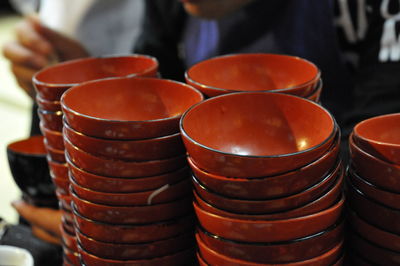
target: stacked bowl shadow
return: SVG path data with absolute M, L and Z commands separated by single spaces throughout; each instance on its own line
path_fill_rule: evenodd
M 23 199 L 30 204 L 40 207 L 48 207 L 56 209 L 58 208 L 58 201 L 55 194 L 53 184 L 49 172 L 49 167 L 46 158 L 47 153 L 44 146 L 43 136 L 32 136 L 28 138 L 15 141 L 7 145 L 7 156 L 11 173 L 15 182 L 21 191 Z
M 194 196 L 194 206 L 198 221 L 196 236 L 199 249 L 198 256 L 201 265 L 275 265 L 289 263 L 293 265 L 340 265 L 342 259 L 343 225 L 342 211 L 344 199 L 342 194 L 343 168 L 338 156 L 340 135 L 338 127 L 329 112 L 314 102 L 292 95 L 264 92 L 244 92 L 227 94 L 208 99 L 190 108 L 182 117 L 180 124 L 181 132 L 188 154 L 188 160 L 193 172 Z
M 400 258 L 400 143 L 400 113 L 374 117 L 363 121 L 355 126 L 349 141 L 351 156 L 351 164 L 348 170 L 348 182 L 347 186 L 348 202 L 348 218 L 350 226 L 349 249 L 350 259 L 363 265 L 398 265 Z
M 203 100 L 202 94 L 187 84 L 155 78 L 113 78 L 83 83 L 68 90 L 62 97 L 61 103 L 64 114 L 64 127 L 63 132 L 69 173 L 74 223 L 81 261 L 86 265 L 188 265 L 195 260 L 194 221 L 190 172 L 186 159 L 185 150 L 179 130 L 179 121 L 183 112 L 193 105 Z
M 69 61 L 51 66 L 37 73 L 33 78 L 33 83 L 37 92 L 36 101 L 38 105 L 38 113 L 40 120 L 40 128 L 44 138 L 45 145 L 48 155 L 47 159 L 49 164 L 52 180 L 56 187 L 56 194 L 58 198 L 63 215 L 61 232 L 63 237 L 65 256 L 65 261 L 74 265 L 80 265 L 78 256 L 74 229 L 73 224 L 71 205 L 71 197 L 69 191 L 69 187 L 68 168 L 66 162 L 64 149 L 65 147 L 62 132 L 63 124 L 62 119 L 63 115 L 60 100 L 63 93 L 73 86 L 81 83 L 87 81 L 111 77 L 126 76 L 140 76 L 153 77 L 157 75 L 158 67 L 158 63 L 156 59 L 151 57 L 140 55 L 131 55 L 129 56 L 108 57 L 100 58 L 87 58 Z M 90 101 L 86 103 L 90 105 Z
M 320 72 L 317 66 L 311 62 L 301 58 L 286 55 L 258 53 L 256 54 L 237 54 L 221 56 L 202 61 L 194 65 L 186 71 L 185 76 L 186 82 L 199 90 L 208 97 L 212 97 L 228 93 L 244 91 L 264 91 L 285 93 L 295 95 L 319 102 L 320 96 L 322 89 L 322 82 Z

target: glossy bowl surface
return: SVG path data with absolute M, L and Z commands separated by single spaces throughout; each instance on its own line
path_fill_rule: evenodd
M 353 167 L 356 172 L 366 180 L 375 185 L 400 194 L 400 165 L 391 164 L 371 155 L 363 150 L 355 143 L 352 135 L 350 135 L 349 140 L 349 145 L 351 158 Z
M 207 264 L 204 265 L 211 265 L 230 266 L 234 265 L 241 266 L 276 266 L 276 263 L 271 264 L 265 263 L 257 263 L 236 259 L 226 256 L 215 251 L 206 245 L 198 235 L 196 235 L 197 245 L 198 243 L 199 251 L 200 255 Z M 323 254 L 314 258 L 308 260 L 296 262 L 285 264 L 280 264 L 278 265 L 295 266 L 321 266 L 332 265 L 339 259 L 342 254 L 343 250 L 343 240 L 330 250 L 327 251 Z
M 200 208 L 196 202 L 193 203 L 199 223 L 204 229 L 211 233 L 227 239 L 248 242 L 272 242 L 287 241 L 308 236 L 324 230 L 336 223 L 342 213 L 344 198 L 343 198 L 335 204 L 326 210 L 313 214 L 295 218 L 280 220 L 262 220 L 260 221 L 235 219 L 221 216 L 210 213 Z
M 194 224 L 195 218 L 191 215 L 183 217 L 178 217 L 172 220 L 155 223 L 131 225 L 111 224 L 94 221 L 80 215 L 74 208 L 73 212 L 74 216 L 74 226 L 87 236 L 99 241 L 113 243 L 125 244 L 142 243 L 164 240 L 173 237 L 186 233 L 194 228 Z
M 349 223 L 352 229 L 367 240 L 368 240 L 384 248 L 399 252 L 400 252 L 400 236 L 386 231 L 379 228 L 370 224 L 359 216 L 352 210 L 347 209 L 347 215 Z
M 62 118 L 63 114 L 62 111 L 54 111 L 56 112 L 44 110 L 39 108 L 38 110 L 37 110 L 40 121 L 42 124 L 42 126 L 48 128 L 49 130 L 61 132 L 63 127 L 62 122 Z
M 211 173 L 228 177 L 234 177 L 255 178 L 284 173 L 305 166 L 325 154 L 333 142 L 338 131 L 335 121 L 331 114 L 319 105 L 311 101 L 298 97 L 284 94 L 263 92 L 245 92 L 228 94 L 208 99 L 190 108 L 182 117 L 180 123 L 181 133 L 188 153 L 199 168 Z
M 358 146 L 370 154 L 387 162 L 400 165 L 400 113 L 394 113 L 385 115 L 377 116 L 367 119 L 359 123 L 353 129 L 354 139 Z
M 357 234 L 353 233 L 348 235 L 349 243 L 355 253 L 360 254 L 367 260 L 371 262 L 375 265 L 397 265 L 400 260 L 400 253 L 387 249 L 381 247 L 376 245 Z
M 120 177 L 133 178 L 150 176 L 161 175 L 181 168 L 186 166 L 186 156 L 182 155 L 161 160 L 143 161 L 135 161 L 119 160 L 96 156 L 76 147 L 66 138 L 65 139 L 66 155 L 73 164 L 82 169 L 88 172 L 98 175 L 114 177 Z
M 183 250 L 195 244 L 194 233 L 192 232 L 185 233 L 174 237 L 159 241 L 135 244 L 117 244 L 98 241 L 86 236 L 77 230 L 76 234 L 78 241 L 82 247 L 88 252 L 96 256 L 100 256 L 104 258 L 120 260 L 149 259 L 157 257 L 166 256 Z
M 138 192 L 110 193 L 95 191 L 81 186 L 77 184 L 72 174 L 69 179 L 73 190 L 79 198 L 95 203 L 117 206 L 126 206 L 149 205 L 164 203 L 178 199 L 191 194 L 191 183 L 190 179 L 184 179 L 174 183 L 167 183 L 155 189 Z
M 203 100 L 203 95 L 191 86 L 175 81 L 153 78 L 111 78 L 102 80 L 87 82 L 72 88 L 65 93 L 61 100 L 62 109 L 65 115 L 65 119 L 70 127 L 83 134 L 95 137 L 113 139 L 145 139 L 161 137 L 179 132 L 179 121 L 182 114 L 191 106 Z
M 385 230 L 396 234 L 400 234 L 400 225 L 398 222 L 400 219 L 400 210 L 394 209 L 380 203 L 370 198 L 363 193 L 359 190 L 349 181 L 347 185 L 347 197 L 349 204 L 353 210 L 357 212 L 359 216 L 366 220 L 369 223 L 375 226 Z
M 78 132 L 73 129 L 64 121 L 63 133 L 70 141 L 73 144 L 77 147 L 87 152 L 92 154 L 109 158 L 142 161 L 164 159 L 186 153 L 181 137 L 180 133 L 155 138 L 139 140 L 116 140 L 91 137 Z
M 71 87 L 86 81 L 101 79 L 110 77 L 131 76 L 137 76 L 156 77 L 158 69 L 158 63 L 156 59 L 152 57 L 143 55 L 129 55 L 125 56 L 91 57 L 67 61 L 45 68 L 34 75 L 32 80 L 38 95 L 43 99 L 49 101 L 59 101 L 64 92 Z
M 49 146 L 59 150 L 64 150 L 64 145 L 63 136 L 62 132 L 58 131 L 51 130 L 45 127 L 44 127 L 42 122 L 40 122 L 39 125 L 41 132 L 45 138 Z
M 82 261 L 85 265 L 96 266 L 131 266 L 135 265 L 146 266 L 158 266 L 162 265 L 169 266 L 180 266 L 193 265 L 195 258 L 195 248 L 189 248 L 184 250 L 167 256 L 149 259 L 133 260 L 115 260 L 107 259 L 90 254 L 84 250 L 79 246 L 80 257 Z
M 37 104 L 39 108 L 48 111 L 53 111 L 51 112 L 61 111 L 61 104 L 59 100 L 53 101 L 49 101 L 42 98 L 41 98 L 39 94 L 37 94 L 35 99 Z
M 96 175 L 83 170 L 74 165 L 66 156 L 66 160 L 72 176 L 73 176 L 76 183 L 82 186 L 99 192 L 120 193 L 139 192 L 159 188 L 165 185 L 165 184 L 174 183 L 184 179 L 190 179 L 190 171 L 188 167 L 184 167 L 165 174 L 140 178 L 120 178 Z
M 218 208 L 237 213 L 258 214 L 262 214 L 287 211 L 301 207 L 312 202 L 328 192 L 332 186 L 341 174 L 343 169 L 342 165 L 339 161 L 338 163 L 333 171 L 322 177 L 318 183 L 298 193 L 289 196 L 276 198 L 265 198 L 261 200 L 251 200 L 226 197 L 207 188 L 197 180 L 194 176 L 192 177 L 194 188 L 199 195 L 208 203 Z
M 306 260 L 314 258 L 321 255 L 327 251 L 333 248 L 339 243 L 343 241 L 344 236 L 343 231 L 344 224 L 343 219 L 338 223 L 323 231 L 313 235 L 303 238 L 285 242 L 262 243 L 240 242 L 232 241 L 209 233 L 201 229 L 197 229 L 197 233 L 201 240 L 211 249 L 228 257 L 246 261 L 261 263 L 275 263 L 280 264 Z
M 192 197 L 185 197 L 175 200 L 159 204 L 143 205 L 136 205 L 114 206 L 102 204 L 98 204 L 83 200 L 77 196 L 74 192 L 71 192 L 72 200 L 75 206 L 76 211 L 85 217 L 96 221 L 113 224 L 146 224 L 159 222 L 174 219 L 186 215 L 193 214 L 191 201 Z
M 340 147 L 339 135 L 337 135 L 335 140 L 330 148 L 326 153 L 316 160 L 305 166 L 285 173 L 280 175 L 269 176 L 261 178 L 234 178 L 217 175 L 204 171 L 197 166 L 190 156 L 188 156 L 188 162 L 194 174 L 199 181 L 212 190 L 228 197 L 248 199 L 257 199 L 281 197 L 292 195 L 298 193 L 307 188 L 317 183 L 321 178 L 329 173 L 335 166 Z
M 283 92 L 303 96 L 308 95 L 315 87 L 320 77 L 319 69 L 312 63 L 298 57 L 274 54 L 247 54 L 242 54 L 226 55 L 204 60 L 192 66 L 185 74 L 186 82 L 191 85 L 197 88 L 209 97 L 212 97 L 223 94 L 240 91 L 268 91 Z
M 382 204 L 392 208 L 400 210 L 400 193 L 395 193 L 376 186 L 372 184 L 364 179 L 353 170 L 350 168 L 348 172 L 348 175 L 355 187 L 358 189 L 368 197 Z
M 61 163 L 65 163 L 66 162 L 64 149 L 60 150 L 50 146 L 47 141 L 46 139 L 44 140 L 45 148 L 46 150 L 50 159 L 57 162 Z
M 46 157 L 47 154 L 45 149 L 43 136 L 33 136 L 28 138 L 16 140 L 8 144 L 6 149 L 8 162 L 11 173 L 15 182 L 21 191 L 29 197 L 36 198 L 42 198 L 55 197 L 53 184 L 50 176 L 49 167 Z
M 328 192 L 317 199 L 303 206 L 290 210 L 283 212 L 279 212 L 267 214 L 249 214 L 235 213 L 220 209 L 215 207 L 211 205 L 205 201 L 193 190 L 194 197 L 198 205 L 204 210 L 214 214 L 222 216 L 236 219 L 253 220 L 277 220 L 294 218 L 309 215 L 325 210 L 333 205 L 341 198 L 344 179 L 344 173 L 342 173 L 337 179 Z
M 48 156 L 47 155 L 47 160 L 50 170 L 50 175 L 52 176 L 56 176 L 61 178 L 68 179 L 69 178 L 68 173 L 68 166 L 66 163 L 62 163 L 55 161 L 54 161 Z

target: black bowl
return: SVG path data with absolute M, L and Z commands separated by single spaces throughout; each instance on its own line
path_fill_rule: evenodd
M 48 163 L 46 159 L 46 152 L 43 141 L 43 136 L 33 136 L 26 139 L 19 140 L 8 144 L 7 149 L 7 155 L 10 169 L 15 182 L 22 192 L 24 199 L 33 204 L 41 206 L 46 206 L 51 207 L 55 204 L 57 207 L 57 199 L 55 195 L 55 189 L 50 175 Z

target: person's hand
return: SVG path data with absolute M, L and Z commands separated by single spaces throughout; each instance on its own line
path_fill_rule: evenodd
M 35 92 L 32 83 L 32 78 L 35 73 L 44 67 L 54 62 L 55 60 L 64 61 L 88 56 L 88 53 L 80 43 L 53 30 L 41 24 L 36 17 L 27 17 L 16 26 L 16 41 L 6 43 L 3 48 L 3 55 L 10 61 L 12 71 L 19 85 L 33 98 Z
M 61 236 L 60 228 L 61 224 L 61 217 L 62 215 L 60 210 L 56 210 L 48 208 L 38 207 L 29 204 L 22 200 L 18 200 L 11 203 L 14 208 L 15 208 L 19 215 L 26 219 L 30 223 L 32 227 L 32 231 L 35 236 L 45 241 L 56 244 L 60 244 Z

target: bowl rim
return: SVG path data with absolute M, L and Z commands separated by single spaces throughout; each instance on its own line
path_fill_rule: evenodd
M 341 134 L 340 129 L 335 119 L 331 113 L 327 109 L 320 105 L 308 99 L 299 96 L 280 93 L 270 92 L 236 92 L 234 93 L 225 94 L 206 99 L 193 105 L 183 113 L 182 117 L 180 119 L 179 124 L 181 135 L 195 145 L 200 147 L 208 151 L 226 156 L 232 156 L 242 158 L 254 159 L 283 158 L 287 157 L 300 155 L 317 149 L 325 144 L 335 137 L 336 134 Z M 283 154 L 271 155 L 244 155 L 221 151 L 214 148 L 212 148 L 200 143 L 189 136 L 184 127 L 184 122 L 185 118 L 189 113 L 200 105 L 210 101 L 214 101 L 220 98 L 230 97 L 234 97 L 237 95 L 243 95 L 241 94 L 256 95 L 254 94 L 269 95 L 280 95 L 276 97 L 291 97 L 303 100 L 315 106 L 320 109 L 330 117 L 332 122 L 332 130 L 328 136 L 321 142 L 307 149 L 295 152 Z
M 64 116 L 63 118 L 63 129 L 62 133 L 61 134 L 65 135 L 64 130 L 73 132 L 72 134 L 81 136 L 82 138 L 89 139 L 92 141 L 98 141 L 108 143 L 120 143 L 124 142 L 139 143 L 143 143 L 155 141 L 161 141 L 176 138 L 182 134 L 179 132 L 158 137 L 153 138 L 135 139 L 124 138 L 122 139 L 116 139 L 101 137 L 96 137 L 85 134 L 76 130 L 69 125 Z
M 327 181 L 335 174 L 338 176 L 334 180 L 332 185 L 334 185 L 338 179 L 342 175 L 344 171 L 342 168 L 343 162 L 340 160 L 336 160 L 335 164 L 329 172 L 320 179 L 314 184 L 296 193 L 285 196 L 274 197 L 258 199 L 246 199 L 227 196 L 215 191 L 212 189 L 207 187 L 193 174 L 191 175 L 191 179 L 195 184 L 208 193 L 214 194 L 219 197 L 228 199 L 229 200 L 242 201 L 250 203 L 253 202 L 258 202 L 263 201 L 268 202 L 277 200 L 281 200 L 297 196 L 300 194 L 306 193 L 324 184 L 328 183 Z M 330 185 L 327 189 L 331 189 Z M 324 191 L 324 195 L 325 193 L 328 191 Z
M 333 205 L 326 209 L 319 212 L 307 215 L 294 218 L 290 218 L 279 220 L 264 220 L 260 221 L 245 219 L 241 219 L 226 217 L 220 215 L 214 214 L 202 209 L 196 202 L 193 202 L 194 208 L 204 213 L 208 216 L 212 216 L 215 219 L 219 219 L 217 220 L 222 221 L 230 223 L 243 223 L 255 225 L 262 223 L 267 223 L 275 225 L 278 225 L 282 223 L 300 221 L 309 219 L 319 217 L 326 214 L 330 212 L 333 212 L 341 206 L 342 206 L 345 200 L 345 196 L 342 194 L 340 199 Z
M 359 133 L 360 128 L 361 128 L 367 124 L 376 121 L 376 120 L 385 119 L 389 117 L 398 117 L 400 122 L 400 113 L 389 113 L 391 114 L 387 114 L 371 117 L 360 122 L 354 126 L 353 130 L 352 135 L 354 139 L 355 140 L 359 139 L 366 143 L 372 143 L 376 145 L 383 146 L 398 148 L 400 152 L 400 144 L 391 143 L 389 142 L 376 140 L 365 136 Z
M 323 235 L 333 231 L 341 226 L 344 227 L 345 216 L 343 213 L 335 223 L 331 225 L 327 228 L 322 231 L 317 232 L 307 236 L 290 240 L 273 242 L 248 242 L 228 239 L 209 232 L 205 229 L 199 224 L 197 224 L 196 231 L 200 231 L 209 237 L 212 238 L 225 242 L 241 245 L 254 246 L 273 246 L 288 245 L 316 238 Z
M 260 90 L 257 92 L 287 92 L 297 88 L 309 85 L 317 81 L 321 78 L 321 72 L 319 68 L 315 64 L 308 60 L 297 56 L 293 56 L 285 54 L 261 53 L 230 53 L 232 54 L 227 54 L 215 57 L 199 62 L 195 64 L 185 71 L 184 75 L 185 79 L 199 87 L 214 90 L 219 92 L 226 93 L 245 92 L 242 91 L 227 89 L 220 88 L 203 84 L 197 81 L 193 80 L 190 76 L 189 72 L 196 66 L 206 61 L 208 62 L 214 60 L 224 59 L 229 57 L 231 58 L 239 56 L 253 57 L 260 56 L 264 56 L 283 57 L 290 58 L 296 60 L 302 61 L 310 65 L 315 68 L 317 73 L 315 77 L 308 81 L 288 88 L 272 90 Z
M 47 158 L 48 156 L 48 154 L 46 150 L 45 149 L 43 153 L 38 153 L 24 152 L 18 151 L 12 148 L 13 145 L 19 143 L 26 142 L 30 140 L 32 138 L 42 139 L 43 144 L 43 148 L 46 149 L 44 145 L 45 145 L 44 142 L 45 138 L 43 135 L 39 134 L 35 135 L 34 135 L 27 137 L 20 138 L 12 141 L 7 144 L 6 147 L 7 156 L 10 156 L 7 154 L 12 154 L 18 156 L 27 156 L 37 158 Z
M 185 220 L 191 218 L 193 218 L 193 223 L 195 220 L 196 216 L 192 213 L 188 215 L 184 215 L 177 217 L 175 217 L 172 219 L 160 221 L 149 223 L 126 224 L 110 223 L 98 221 L 88 218 L 79 213 L 77 209 L 76 210 L 76 205 L 72 200 L 71 205 L 72 209 L 72 213 L 74 216 L 74 218 L 77 217 L 81 220 L 84 220 L 87 225 L 87 223 L 94 224 L 97 226 L 109 226 L 128 229 L 131 228 L 138 228 L 150 226 L 161 226 L 175 222 Z M 74 224 L 76 223 L 74 220 Z
M 169 117 L 160 118 L 156 119 L 142 120 L 124 120 L 108 119 L 102 118 L 80 113 L 72 109 L 65 104 L 65 98 L 68 97 L 68 94 L 77 89 L 80 89 L 80 87 L 89 85 L 95 83 L 106 83 L 115 80 L 150 80 L 150 81 L 167 83 L 176 84 L 186 88 L 199 96 L 199 102 L 204 101 L 204 95 L 198 90 L 192 86 L 188 84 L 181 82 L 169 79 L 163 79 L 151 77 L 123 76 L 125 77 L 112 77 L 95 80 L 92 80 L 81 83 L 78 85 L 74 86 L 63 94 L 60 99 L 62 110 L 71 113 L 75 116 L 79 117 L 93 121 L 109 123 L 113 124 L 117 124 L 124 123 L 122 124 L 131 123 L 149 123 L 167 121 L 176 119 L 180 119 L 184 112 L 180 114 Z
M 126 75 L 126 77 L 134 76 L 145 73 L 150 72 L 158 68 L 159 64 L 158 60 L 154 57 L 149 55 L 134 53 L 136 54 L 120 54 L 110 55 L 98 56 L 94 56 L 79 58 L 58 63 L 57 66 L 64 66 L 73 65 L 77 63 L 91 61 L 107 59 L 126 58 L 145 58 L 150 60 L 156 63 L 155 66 L 148 69 L 144 71 L 139 73 L 135 73 Z M 57 83 L 43 82 L 38 79 L 38 76 L 46 72 L 50 69 L 54 67 L 54 66 L 49 66 L 36 73 L 32 78 L 33 84 L 37 84 L 43 86 L 55 88 L 62 87 L 70 87 L 75 86 L 82 83 Z

